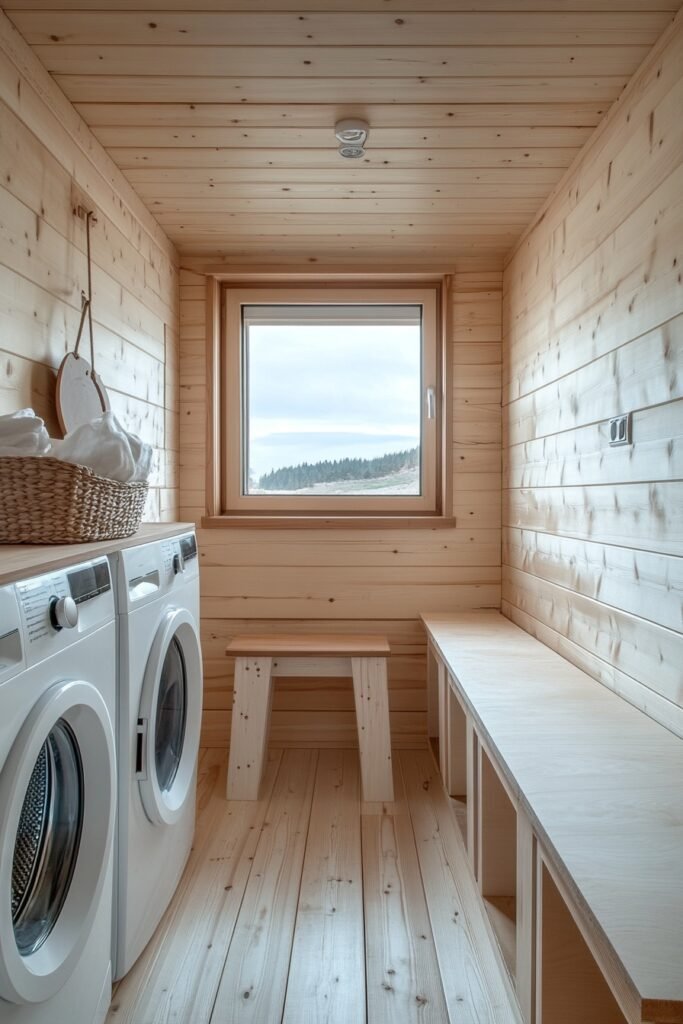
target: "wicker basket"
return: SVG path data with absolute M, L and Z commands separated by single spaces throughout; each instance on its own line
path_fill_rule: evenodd
M 128 537 L 135 533 L 141 520 L 149 486 L 145 482 L 122 483 L 98 476 L 88 468 L 48 457 L 0 457 L 0 544 L 38 544 L 79 543 Z

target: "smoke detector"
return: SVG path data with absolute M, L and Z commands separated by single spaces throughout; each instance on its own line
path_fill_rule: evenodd
M 339 149 L 340 155 L 347 159 L 357 159 L 362 157 L 365 152 L 364 146 L 369 134 L 369 125 L 365 120 L 352 118 L 338 121 L 335 127 L 335 135 L 340 144 Z
M 339 148 L 339 152 L 341 156 L 347 159 L 358 159 L 364 156 L 365 152 L 364 146 L 343 144 Z

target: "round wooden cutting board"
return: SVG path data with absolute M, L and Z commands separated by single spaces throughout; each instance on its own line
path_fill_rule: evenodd
M 56 408 L 58 420 L 64 435 L 100 416 L 109 409 L 109 401 L 103 384 L 86 359 L 73 353 L 68 353 L 64 358 L 59 368 L 56 385 Z

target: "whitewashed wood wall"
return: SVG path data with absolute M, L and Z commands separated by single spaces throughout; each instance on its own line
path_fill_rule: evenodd
M 74 185 L 97 213 L 98 223 L 92 227 L 93 289 L 96 365 L 109 391 L 112 407 L 125 426 L 156 446 L 157 455 L 145 519 L 152 520 L 177 518 L 178 402 L 178 269 L 174 247 L 28 47 L 0 11 L 0 389 L 0 415 L 31 404 L 45 419 L 52 434 L 59 437 L 54 399 L 55 373 L 66 351 L 73 347 L 80 317 L 81 295 L 87 284 L 85 225 L 72 212 Z
M 420 611 L 500 606 L 501 367 L 501 267 L 475 261 L 458 267 L 454 276 L 452 345 L 453 457 L 455 528 L 443 530 L 315 530 L 201 529 L 199 535 L 202 578 L 202 637 L 206 672 L 203 746 L 224 745 L 228 739 L 232 693 L 232 665 L 223 654 L 227 640 L 236 633 L 266 631 L 385 632 L 393 645 L 389 669 L 392 740 L 396 746 L 423 745 L 426 734 L 425 644 L 418 618 Z M 199 522 L 204 512 L 206 410 L 205 345 L 205 279 L 196 261 L 181 261 L 181 518 Z M 276 742 L 300 745 L 356 745 L 356 733 L 351 681 L 281 679 L 276 687 L 271 737 Z
M 680 15 L 640 70 L 507 265 L 504 276 L 504 479 L 503 612 L 518 624 L 679 733 L 683 728 L 683 317 L 683 21 Z M 609 448 L 607 430 L 609 416 L 633 413 L 633 447 Z

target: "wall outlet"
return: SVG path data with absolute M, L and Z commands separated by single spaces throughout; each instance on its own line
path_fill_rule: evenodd
M 609 446 L 615 446 L 627 445 L 632 443 L 631 434 L 631 413 L 612 418 L 609 422 Z

